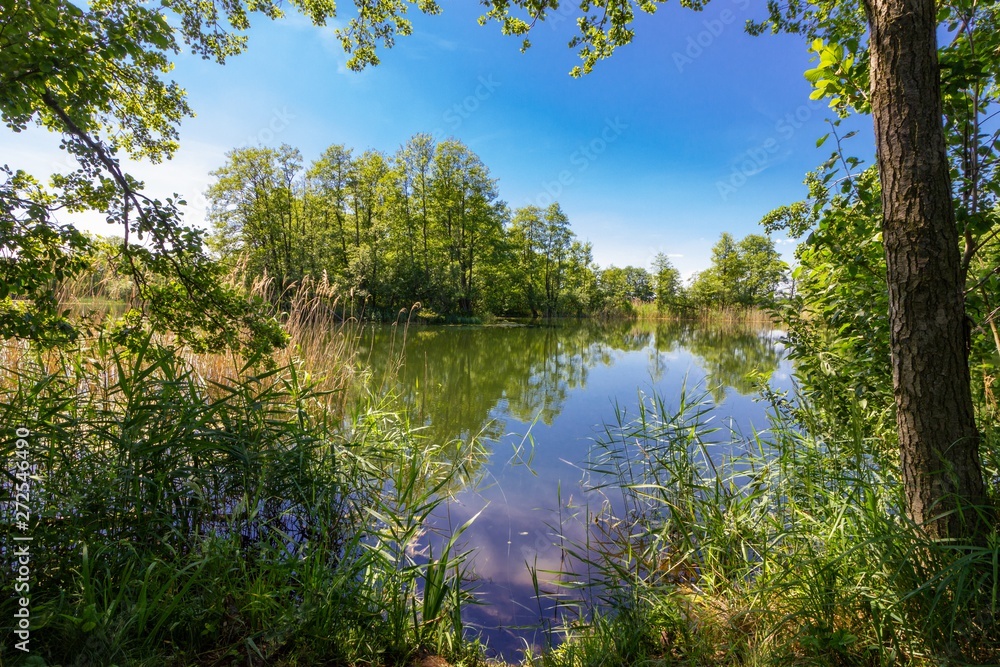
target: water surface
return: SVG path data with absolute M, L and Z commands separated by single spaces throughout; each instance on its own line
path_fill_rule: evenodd
M 455 442 L 458 448 L 476 438 L 486 451 L 476 486 L 461 490 L 438 521 L 456 528 L 482 510 L 461 541 L 473 551 L 474 580 L 469 584 L 483 604 L 467 607 L 464 616 L 498 656 L 516 662 L 525 646 L 538 647 L 544 640 L 540 624 L 552 620 L 551 602 L 537 600 L 531 566 L 543 591 L 553 592 L 558 572 L 568 569 L 562 546 L 568 540 L 584 540 L 588 518 L 606 499 L 588 484 L 587 459 L 604 426 L 634 415 L 643 396 L 659 395 L 668 406 L 677 406 L 682 393 L 702 395 L 711 403 L 720 441 L 730 441 L 730 428 L 746 433 L 766 427 L 766 406 L 756 400 L 755 383 L 764 380 L 780 390 L 790 388 L 790 369 L 779 332 L 754 326 L 653 322 L 600 323 L 587 321 L 530 326 L 434 326 L 388 327 L 369 330 L 365 342 L 369 363 L 376 373 L 397 362 L 395 388 L 411 417 L 434 442 Z

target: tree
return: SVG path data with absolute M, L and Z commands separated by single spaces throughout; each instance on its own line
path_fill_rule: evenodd
M 634 309 L 628 294 L 629 290 L 626 270 L 612 265 L 598 272 L 597 281 L 601 311 L 607 315 L 622 314 L 631 315 Z
M 574 312 L 577 316 L 581 316 L 592 311 L 597 299 L 597 287 L 596 266 L 593 261 L 592 244 L 574 240 L 571 244 L 568 255 L 568 264 L 566 269 L 564 282 L 565 292 L 563 299 L 565 313 Z
M 348 273 L 353 284 L 365 290 L 371 300 L 371 306 L 376 309 L 390 307 L 383 294 L 384 278 L 384 257 L 388 246 L 390 230 L 390 215 L 396 195 L 394 188 L 394 176 L 387 157 L 379 151 L 367 150 L 354 163 L 355 178 L 351 181 L 351 209 L 354 232 L 349 253 Z
M 765 236 L 752 234 L 737 242 L 729 233 L 723 233 L 712 249 L 712 263 L 709 268 L 699 273 L 692 282 L 689 295 L 693 301 L 703 307 L 714 308 L 738 308 L 768 307 L 774 304 L 777 287 L 782 280 L 787 268 L 775 249 L 773 241 Z
M 867 62 L 868 95 L 875 128 L 882 196 L 882 226 L 887 260 L 893 377 L 901 457 L 908 514 L 932 536 L 943 538 L 980 538 L 986 525 L 975 517 L 987 503 L 978 451 L 979 440 L 971 395 L 966 342 L 961 261 L 944 138 L 937 43 L 938 5 L 934 0 L 864 0 L 861 7 L 851 0 L 813 5 L 768 3 L 769 21 L 749 25 L 752 33 L 769 28 L 825 36 L 828 41 L 841 42 Z M 579 47 L 583 64 L 572 71 L 576 75 L 588 73 L 598 61 L 632 40 L 635 7 L 652 14 L 661 3 L 599 0 L 581 5 L 580 32 L 570 44 Z M 558 0 L 547 3 L 491 0 L 485 17 L 500 23 L 505 34 L 526 35 L 533 26 L 561 8 Z M 820 79 L 820 94 L 837 91 L 835 83 Z M 682 4 L 699 10 L 706 2 L 694 0 Z M 523 10 L 525 16 L 516 16 L 511 9 Z
M 729 232 L 724 232 L 717 243 L 712 247 L 711 267 L 699 275 L 699 280 L 707 286 L 701 292 L 711 300 L 707 305 L 724 308 L 741 305 L 739 297 L 740 285 L 745 272 L 744 263 L 735 240 Z
M 426 134 L 416 134 L 398 150 L 394 158 L 398 176 L 399 198 L 399 224 L 405 238 L 405 248 L 401 253 L 401 259 L 397 267 L 397 282 L 400 293 L 406 297 L 418 300 L 428 300 L 434 282 L 431 270 L 430 243 L 430 183 L 431 167 L 436 147 L 431 136 Z
M 596 285 L 590 244 L 579 243 L 570 227 L 569 219 L 558 203 L 554 203 L 544 210 L 536 206 L 527 206 L 516 210 L 508 232 L 509 251 L 512 262 L 513 283 L 518 294 L 518 301 L 534 317 L 556 317 L 570 313 L 578 314 L 594 305 Z
M 321 253 L 328 258 L 327 266 L 337 277 L 344 277 L 344 272 L 349 263 L 348 242 L 348 209 L 351 185 L 356 177 L 351 149 L 336 143 L 327 148 L 316 162 L 312 164 L 308 172 L 309 191 L 315 196 L 321 208 L 319 228 L 313 242 L 319 241 Z
M 738 252 L 742 267 L 742 274 L 739 284 L 738 302 L 746 306 L 768 307 L 774 305 L 778 288 L 784 279 L 788 267 L 781 259 L 771 238 L 758 234 L 749 234 L 738 243 Z
M 235 149 L 227 154 L 227 164 L 210 174 L 217 179 L 206 193 L 210 206 L 208 219 L 216 229 L 210 243 L 224 256 L 237 256 L 248 263 L 248 269 L 255 274 L 267 274 L 275 279 L 280 293 L 293 282 L 301 279 L 306 272 L 304 250 L 307 238 L 302 227 L 301 205 L 296 201 L 295 178 L 301 168 L 301 156 L 298 150 L 284 144 L 280 149 L 260 148 Z
M 813 44 L 820 56 L 820 66 L 806 73 L 817 89 L 813 96 L 828 96 L 843 114 L 852 109 L 873 115 L 881 196 L 881 226 L 887 269 L 889 335 L 897 428 L 908 515 L 933 537 L 981 540 L 990 521 L 983 515 L 988 504 L 979 453 L 979 439 L 970 386 L 968 334 L 964 298 L 965 276 L 971 257 L 981 245 L 974 227 L 979 211 L 966 209 L 962 227 L 966 252 L 959 252 L 959 227 L 952 198 L 952 183 L 943 123 L 943 92 L 995 75 L 995 64 L 988 64 L 996 44 L 996 24 L 990 7 L 978 15 L 975 2 L 969 8 L 941 6 L 929 0 L 866 0 L 861 11 L 846 2 L 822 9 L 771 6 L 770 23 L 774 29 L 801 31 L 824 39 Z M 971 132 L 966 125 L 966 146 L 977 146 L 961 173 L 977 182 L 980 160 L 994 150 L 977 129 Z M 950 58 L 940 64 L 937 39 L 940 20 L 958 33 L 945 52 Z M 961 53 L 977 31 L 985 37 L 982 54 Z M 985 104 L 981 91 L 960 102 L 977 115 Z M 968 179 L 957 182 L 966 198 Z M 942 80 L 942 64 L 948 65 L 949 80 Z M 988 84 L 978 90 L 996 89 Z
M 432 205 L 438 225 L 438 230 L 447 254 L 447 268 L 448 280 L 459 310 L 465 314 L 471 314 L 476 288 L 475 279 L 479 258 L 497 243 L 502 230 L 502 211 L 506 208 L 497 198 L 496 183 L 479 157 L 458 140 L 447 140 L 437 145 L 431 175 Z
M 901 459 L 909 515 L 937 538 L 974 536 L 980 532 L 977 509 L 987 504 L 979 453 L 979 438 L 971 395 L 963 289 L 958 240 L 944 140 L 936 38 L 937 8 L 934 0 L 869 0 L 864 4 L 869 23 L 871 70 L 871 102 L 875 127 L 883 209 L 882 225 L 888 270 L 890 337 Z
M 561 313 L 560 307 L 564 289 L 565 272 L 568 266 L 574 234 L 570 229 L 568 218 L 562 210 L 559 204 L 554 202 L 546 210 L 544 216 L 545 225 L 542 240 L 542 252 L 543 256 L 542 267 L 545 298 L 545 313 L 547 317 L 556 317 Z
M 654 300 L 655 292 L 653 277 L 645 268 L 632 266 L 625 266 L 626 281 L 629 287 L 628 294 L 630 299 L 645 302 L 650 302 Z
M 655 256 L 652 264 L 655 287 L 655 296 L 658 312 L 664 313 L 677 305 L 681 289 L 680 272 L 675 268 L 667 255 L 661 252 Z
M 534 319 L 540 316 L 543 300 L 543 293 L 541 261 L 543 249 L 544 225 L 542 210 L 536 206 L 526 206 L 515 211 L 509 232 L 513 258 L 515 275 L 514 282 L 519 295 L 518 301 L 522 302 Z
M 605 269 L 599 271 L 596 279 L 599 303 L 601 311 L 606 314 L 634 314 L 634 302 L 650 302 L 654 300 L 654 277 L 645 268 L 630 266 L 620 268 L 612 265 Z

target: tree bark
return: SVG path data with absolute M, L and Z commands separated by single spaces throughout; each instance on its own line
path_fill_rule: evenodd
M 960 257 L 943 129 L 936 36 L 935 0 L 865 0 L 870 31 L 871 95 L 883 205 L 883 236 L 888 273 L 890 337 L 901 463 L 908 514 L 932 537 L 975 541 L 984 528 L 975 509 L 987 506 L 978 448 L 979 440 L 972 403 Z

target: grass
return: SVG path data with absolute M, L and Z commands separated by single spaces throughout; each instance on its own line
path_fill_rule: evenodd
M 73 348 L 45 352 L 12 340 L 0 346 L 0 441 L 4 460 L 17 462 L 17 428 L 27 428 L 28 476 L 12 464 L 0 479 L 4 499 L 28 488 L 32 516 L 31 661 L 12 647 L 17 598 L 0 596 L 0 665 L 403 665 L 430 651 L 464 664 L 482 662 L 482 650 L 463 624 L 469 554 L 459 543 L 467 524 L 446 535 L 430 535 L 430 520 L 450 492 L 476 473 L 483 450 L 473 447 L 458 459 L 450 443 L 429 443 L 392 405 L 393 365 L 383 377 L 372 377 L 358 343 L 361 324 L 333 285 L 312 281 L 285 295 L 268 294 L 270 284 L 262 279 L 249 287 L 277 304 L 292 344 L 273 358 L 252 363 L 230 354 L 196 355 L 149 334 L 124 343 L 96 331 Z M 1000 537 L 994 532 L 984 546 L 929 542 L 903 516 L 898 464 L 853 411 L 834 437 L 818 438 L 816 408 L 769 394 L 773 420 L 769 431 L 742 436 L 713 429 L 705 397 L 685 394 L 676 407 L 646 396 L 635 414 L 620 411 L 593 451 L 589 473 L 605 504 L 588 518 L 589 531 L 582 545 L 561 541 L 567 570 L 553 595 L 559 614 L 549 649 L 525 660 L 544 667 L 613 667 L 617 665 L 933 665 L 1000 664 Z M 1000 479 L 996 428 L 986 425 L 987 476 L 994 487 Z M 13 564 L 11 542 L 0 545 L 0 559 Z M 0 519 L 11 526 L 15 506 L 7 501 Z M 743 311 L 710 315 L 714 319 L 754 317 Z M 406 328 L 400 325 L 394 344 L 405 345 Z
M 767 310 L 755 307 L 699 307 L 685 306 L 678 308 L 659 309 L 655 302 L 647 302 L 636 300 L 631 303 L 631 316 L 640 320 L 688 320 L 709 322 L 734 323 L 744 323 L 753 325 L 770 326 L 774 323 L 774 318 Z
M 333 289 L 313 284 L 296 293 L 283 317 L 293 344 L 273 359 L 252 364 L 230 354 L 196 355 L 173 346 L 164 337 L 148 335 L 123 343 L 99 333 L 70 349 L 45 351 L 11 340 L 0 346 L 0 424 L 3 460 L 15 461 L 16 428 L 29 429 L 26 475 L 6 466 L 0 484 L 4 499 L 28 489 L 31 509 L 30 660 L 13 646 L 15 596 L 0 596 L 0 665 L 228 665 L 405 664 L 419 651 L 435 651 L 465 663 L 479 660 L 480 650 L 461 625 L 461 608 L 469 599 L 463 581 L 465 553 L 456 546 L 460 530 L 438 539 L 427 534 L 427 521 L 459 478 L 473 470 L 444 443 L 425 442 L 386 397 L 370 389 L 381 384 L 358 369 L 357 323 L 340 323 Z M 425 558 L 419 545 L 440 541 L 446 548 Z M 11 526 L 15 506 L 5 501 L 2 520 Z M 10 541 L 0 549 L 4 563 L 15 562 Z
M 591 517 L 587 543 L 567 547 L 575 565 L 564 579 L 586 582 L 570 602 L 562 602 L 564 642 L 553 650 L 530 658 L 530 663 L 550 667 L 650 664 L 711 665 L 918 665 L 1000 664 L 1000 540 L 995 530 L 985 546 L 930 542 L 901 514 L 901 488 L 895 460 L 875 454 L 880 449 L 850 434 L 862 431 L 848 427 L 839 441 L 819 442 L 794 423 L 783 397 L 771 397 L 775 406 L 772 430 L 741 439 L 714 431 L 706 422 L 707 402 L 687 396 L 672 411 L 658 398 L 647 398 L 636 415 L 621 414 L 597 445 L 591 465 L 596 487 L 608 495 L 603 510 Z

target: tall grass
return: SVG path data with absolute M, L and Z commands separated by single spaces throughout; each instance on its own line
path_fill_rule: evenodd
M 659 398 L 646 398 L 635 416 L 622 413 L 597 446 L 591 468 L 598 486 L 609 495 L 603 511 L 592 517 L 587 543 L 570 548 L 579 566 L 596 574 L 574 605 L 563 605 L 565 642 L 556 650 L 532 658 L 532 662 L 551 666 L 628 665 L 651 662 L 696 665 L 919 665 L 1000 664 L 1000 539 L 994 530 L 986 546 L 931 542 L 901 513 L 902 493 L 896 461 L 858 436 L 863 430 L 845 423 L 841 440 L 817 441 L 795 423 L 784 397 L 773 397 L 772 429 L 742 439 L 742 449 L 733 450 L 733 438 L 709 428 L 707 402 L 686 397 L 672 411 Z
M 686 320 L 710 322 L 735 323 L 768 326 L 773 325 L 774 317 L 768 310 L 756 307 L 718 306 L 696 306 L 687 304 L 661 310 L 656 303 L 633 300 L 631 304 L 630 312 L 632 317 L 641 320 Z
M 148 335 L 123 345 L 100 333 L 72 349 L 42 351 L 11 340 L 0 346 L 0 426 L 3 461 L 13 461 L 16 428 L 28 428 L 31 466 L 31 664 L 93 665 L 224 665 L 404 664 L 421 648 L 475 659 L 459 619 L 469 594 L 463 588 L 462 554 L 453 535 L 442 552 L 426 557 L 426 522 L 464 468 L 446 443 L 427 443 L 391 405 L 391 399 L 369 391 L 357 364 L 357 324 L 331 326 L 343 318 L 331 288 L 313 285 L 298 291 L 283 315 L 292 345 L 267 363 L 252 363 L 231 355 L 198 355 L 173 347 L 163 337 Z M 12 618 L 18 601 L 7 593 L 0 597 L 0 664 L 23 664 L 27 657 L 14 649 Z M 3 525 L 12 526 L 14 489 L 20 482 L 6 464 L 0 480 Z M 10 540 L 0 548 L 5 569 L 14 562 Z

